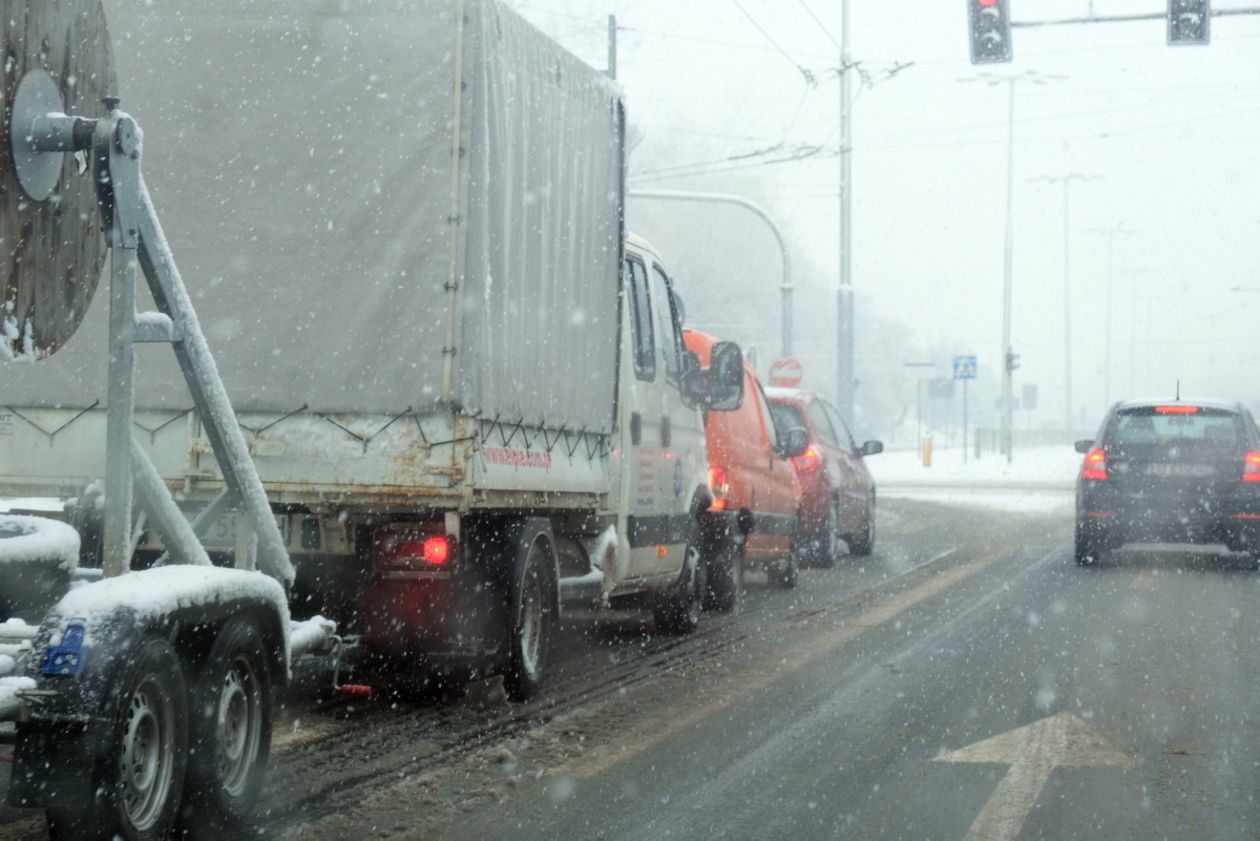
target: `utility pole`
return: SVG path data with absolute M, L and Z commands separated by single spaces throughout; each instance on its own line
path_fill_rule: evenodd
M 1039 176 L 1029 180 L 1063 185 L 1063 247 L 1064 359 L 1064 429 L 1068 439 L 1072 439 L 1073 416 L 1072 409 L 1072 360 L 1070 258 L 1070 188 L 1073 181 L 1079 182 L 1097 180 L 1100 176 L 1073 173 L 1061 176 Z
M 840 95 L 839 110 L 840 129 L 839 150 L 839 285 L 837 298 L 838 380 L 838 407 L 845 421 L 852 427 L 855 420 L 854 303 L 851 269 L 851 196 L 852 192 L 851 169 L 852 140 L 851 135 L 851 94 L 850 89 L 851 65 L 849 49 L 849 15 L 848 0 L 841 0 L 841 34 L 839 80 Z
M 607 68 L 606 75 L 615 80 L 617 77 L 617 28 L 615 15 L 609 15 L 607 20 L 608 26 L 608 49 Z

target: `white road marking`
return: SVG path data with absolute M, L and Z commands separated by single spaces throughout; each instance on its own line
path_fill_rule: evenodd
M 1010 768 L 969 829 L 963 841 L 1011 841 L 1018 836 L 1031 809 L 1054 768 L 1060 766 L 1131 767 L 1132 759 L 1120 752 L 1073 714 L 1064 712 L 985 740 L 935 759 L 939 762 L 1009 764 Z

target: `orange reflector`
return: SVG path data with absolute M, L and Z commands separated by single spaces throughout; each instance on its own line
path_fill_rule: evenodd
M 658 557 L 665 557 L 668 552 L 667 546 L 663 545 L 658 545 Z
M 1106 511 L 1091 511 L 1086 513 L 1088 517 L 1099 518 L 1107 518 L 1114 517 L 1114 512 Z
M 1153 410 L 1158 414 L 1196 414 L 1200 409 L 1196 406 L 1182 405 L 1175 405 L 1171 406 L 1156 406 Z

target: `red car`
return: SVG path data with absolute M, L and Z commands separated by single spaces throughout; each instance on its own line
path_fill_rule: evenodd
M 839 542 L 843 539 L 852 555 L 869 555 L 874 547 L 876 487 L 862 458 L 881 452 L 883 448 L 881 441 L 871 440 L 857 446 L 837 410 L 813 392 L 795 389 L 772 388 L 765 390 L 781 436 L 787 436 L 793 429 L 803 429 L 807 432 L 808 445 L 804 453 L 792 459 L 803 491 L 800 521 L 802 548 L 815 564 L 831 568 L 839 552 Z
M 705 431 L 710 483 L 716 509 L 731 512 L 733 525 L 742 538 L 734 568 L 709 570 L 709 585 L 714 595 L 706 601 L 716 609 L 729 610 L 734 606 L 743 569 L 765 569 L 772 583 L 789 588 L 796 584 L 796 554 L 793 540 L 798 533 L 798 511 L 802 500 L 798 479 L 789 459 L 805 450 L 804 440 L 797 436 L 796 450 L 779 434 L 753 367 L 745 361 L 744 399 L 737 411 L 706 412 Z M 685 346 L 707 364 L 716 339 L 702 332 L 683 330 Z

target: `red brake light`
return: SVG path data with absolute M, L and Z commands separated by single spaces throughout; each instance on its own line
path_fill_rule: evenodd
M 1196 414 L 1199 410 L 1198 406 L 1180 405 L 1173 405 L 1169 406 L 1156 406 L 1153 410 L 1158 414 Z
M 730 489 L 727 473 L 723 467 L 714 465 L 709 467 L 708 474 L 709 487 L 714 497 L 709 510 L 718 511 L 725 509 Z
M 420 569 L 446 566 L 450 560 L 452 547 L 450 539 L 444 535 L 422 536 L 411 533 L 385 530 L 377 533 L 376 544 L 376 560 L 379 566 L 406 569 Z
M 1252 451 L 1247 453 L 1244 458 L 1244 467 L 1242 479 L 1245 482 L 1260 482 L 1260 452 Z
M 796 469 L 800 473 L 806 473 L 811 472 L 820 468 L 823 463 L 817 449 L 811 445 L 801 455 L 793 458 L 792 461 Z
M 1106 480 L 1108 476 L 1106 470 L 1106 463 L 1104 451 L 1098 447 L 1089 451 L 1084 458 L 1081 471 L 1081 478 L 1095 480 Z

